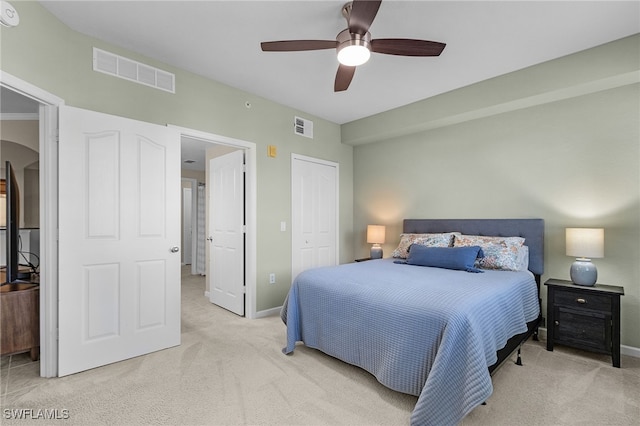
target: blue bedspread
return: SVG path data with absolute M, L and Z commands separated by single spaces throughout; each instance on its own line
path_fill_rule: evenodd
M 309 270 L 300 274 L 293 283 L 280 315 L 287 326 L 287 345 L 283 352 L 293 353 L 297 341 L 370 372 L 384 385 L 394 390 L 419 397 L 411 418 L 411 425 L 452 425 L 457 423 L 469 412 L 488 398 L 493 390 L 488 367 L 497 361 L 496 351 L 504 347 L 509 337 L 527 331 L 526 323 L 537 318 L 539 314 L 537 289 L 533 275 L 529 272 L 487 271 L 479 274 L 436 268 L 394 264 L 390 258 Z

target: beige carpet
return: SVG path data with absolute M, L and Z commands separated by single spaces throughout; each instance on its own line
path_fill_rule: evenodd
M 186 277 L 183 281 L 182 304 L 183 332 L 181 346 L 63 378 L 39 379 L 39 366 L 24 356 L 3 357 L 0 373 L 1 421 L 2 425 L 23 424 L 133 425 L 146 424 L 223 425 L 407 425 L 417 398 L 392 391 L 379 384 L 370 374 L 303 346 L 298 347 L 293 356 L 282 355 L 281 348 L 285 343 L 285 328 L 278 317 L 247 320 L 211 305 L 204 297 L 203 279 Z M 484 406 L 479 406 L 464 419 L 462 425 L 637 425 L 640 418 L 640 359 L 622 356 L 622 369 L 613 368 L 608 357 L 562 348 L 547 352 L 542 341 L 525 344 L 522 367 L 507 362 L 494 376 L 494 393 Z M 46 409 L 68 419 L 60 420 L 18 420 L 10 418 L 13 409 L 31 409 L 34 417 Z

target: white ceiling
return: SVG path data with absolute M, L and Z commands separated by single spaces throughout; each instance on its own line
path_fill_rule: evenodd
M 370 30 L 373 38 L 414 38 L 445 42 L 447 46 L 439 58 L 421 58 L 374 54 L 368 63 L 358 68 L 347 92 L 333 93 L 333 85 L 337 64 L 334 50 L 265 53 L 260 50 L 260 41 L 296 39 L 332 39 L 347 26 L 340 10 L 345 1 L 237 1 L 41 1 L 47 9 L 74 30 L 274 101 L 341 124 L 407 104 L 480 81 L 569 54 L 640 32 L 640 1 L 410 1 L 384 0 Z M 178 79 L 175 90 L 181 90 Z

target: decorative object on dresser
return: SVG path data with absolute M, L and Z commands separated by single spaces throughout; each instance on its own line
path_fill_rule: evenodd
M 383 252 L 380 244 L 383 244 L 385 241 L 385 226 L 381 225 L 368 225 L 367 232 L 367 243 L 373 244 L 372 248 L 371 246 L 370 257 L 372 259 L 379 259 L 383 257 Z
M 579 286 L 569 281 L 556 279 L 549 279 L 544 283 L 548 290 L 547 305 L 547 350 L 552 352 L 555 344 L 560 344 L 594 352 L 611 355 L 613 367 L 620 367 L 620 296 L 624 295 L 624 287 L 599 284 L 592 286 Z
M 586 286 L 593 286 L 597 280 L 597 267 L 591 262 L 591 258 L 602 258 L 604 255 L 604 229 L 600 228 L 566 228 L 566 255 L 576 257 L 575 261 L 572 265 L 570 271 L 570 276 L 573 283 Z

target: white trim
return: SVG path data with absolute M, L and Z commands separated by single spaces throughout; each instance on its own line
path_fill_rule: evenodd
M 40 105 L 40 112 L 41 119 L 39 123 L 40 131 L 40 247 L 40 281 L 46 285 L 40 285 L 40 369 L 42 377 L 54 377 L 58 375 L 58 112 L 61 104 L 56 106 L 50 105 Z
M 58 174 L 57 140 L 58 128 L 58 107 L 64 104 L 64 100 L 31 84 L 12 75 L 0 70 L 0 85 L 40 103 L 39 113 L 40 187 L 40 257 L 41 261 L 40 272 L 40 376 L 45 377 L 55 377 L 58 373 L 58 348 L 57 344 L 58 330 L 58 293 L 57 212 L 58 200 L 57 196 Z
M 547 329 L 543 327 L 539 327 L 538 331 L 538 335 L 539 339 L 546 341 L 547 337 Z
M 620 350 L 621 348 L 621 355 L 632 356 L 630 357 L 640 358 L 640 348 L 625 345 L 621 345 Z
M 294 153 L 292 153 L 292 160 L 299 160 L 316 163 L 329 166 L 338 168 L 339 167 L 339 163 L 331 161 L 303 155 Z
M 335 198 L 336 206 L 336 230 L 335 241 L 336 265 L 340 263 L 340 253 L 339 249 L 340 233 L 339 234 L 340 226 L 340 208 L 339 204 L 340 196 L 339 190 L 340 186 L 340 172 L 339 163 L 327 160 L 320 159 L 299 154 L 293 153 L 291 155 L 291 171 L 293 168 L 293 161 L 298 160 L 310 162 L 332 167 L 335 167 L 336 171 L 336 200 Z M 293 252 L 292 255 L 291 266 L 293 272 Z M 293 203 L 292 201 L 291 212 L 293 218 Z M 293 239 L 291 242 L 291 246 L 293 249 Z M 293 181 L 289 183 L 293 186 Z M 293 189 L 291 192 L 293 197 Z M 292 281 L 295 277 L 291 277 Z M 293 231 L 292 233 L 292 240 L 293 238 Z
M 246 266 L 246 285 L 245 316 L 250 319 L 256 319 L 256 292 L 257 287 L 256 283 L 257 269 L 257 151 L 255 143 L 200 131 L 196 130 L 168 124 L 168 127 L 176 128 L 183 136 L 216 144 L 231 146 L 244 149 L 245 153 L 246 174 L 245 177 L 245 200 L 246 222 L 247 229 L 246 234 L 245 258 Z
M 272 316 L 279 315 L 282 308 L 282 306 L 278 306 L 280 307 L 276 307 L 265 310 L 260 311 L 256 313 L 256 318 L 263 318 Z
M 0 85 L 31 99 L 46 105 L 64 105 L 64 100 L 60 98 L 10 74 L 1 70 L 0 71 Z

